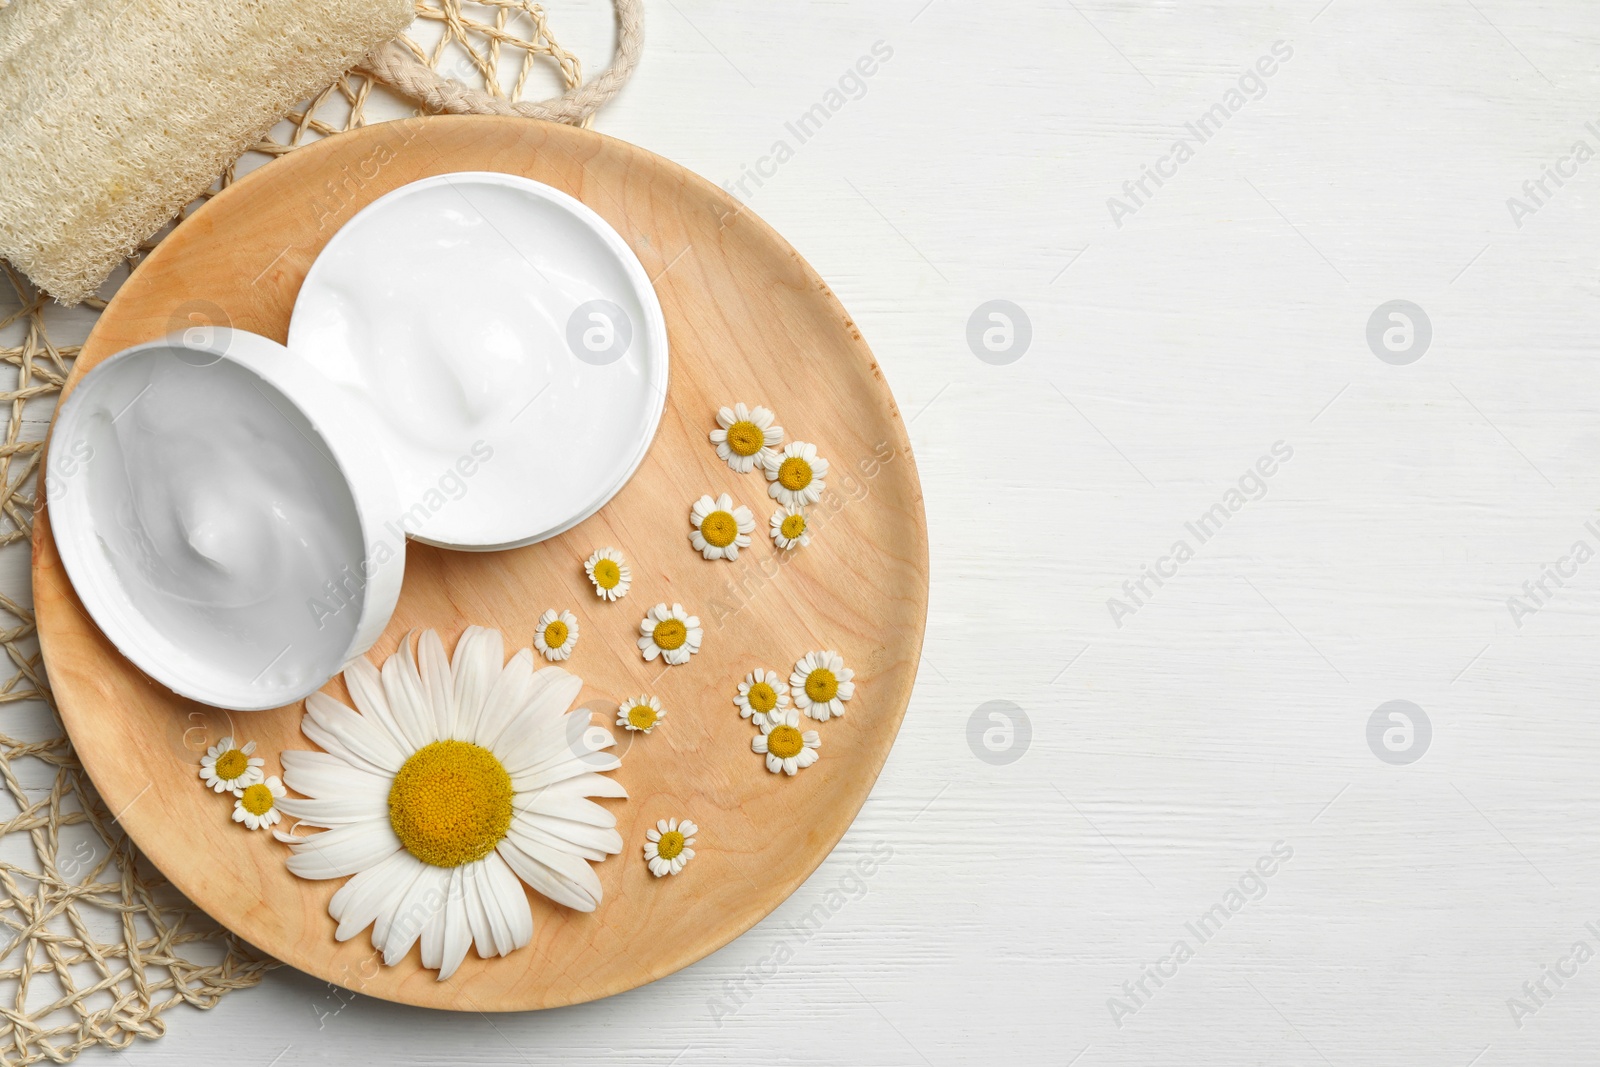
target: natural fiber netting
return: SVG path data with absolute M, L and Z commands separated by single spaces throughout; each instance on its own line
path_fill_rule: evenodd
M 125 1047 L 137 1036 L 155 1038 L 166 1031 L 165 1010 L 180 1002 L 207 1009 L 228 991 L 254 985 L 276 962 L 260 956 L 183 899 L 137 852 L 88 781 L 56 715 L 36 639 L 29 577 L 30 539 L 40 452 L 61 386 L 88 330 L 128 271 L 158 243 L 165 230 L 141 246 L 96 297 L 74 308 L 61 307 L 31 285 L 13 265 L 0 260 L 0 399 L 10 408 L 0 452 L 0 640 L 11 671 L 0 671 L 0 1065 L 66 1061 L 91 1044 Z M 466 102 L 431 100 L 433 109 L 498 110 L 470 104 L 486 97 L 505 104 L 552 87 L 572 90 L 582 82 L 579 61 L 552 38 L 542 8 L 526 0 L 422 0 L 416 21 L 397 45 L 420 63 L 389 62 L 412 80 L 406 89 L 415 99 L 425 66 L 476 91 Z M 418 111 L 369 71 L 341 75 L 312 100 L 297 108 L 217 180 L 213 194 L 244 173 L 321 136 Z M 603 98 L 582 102 L 562 117 L 581 122 Z M 209 197 L 209 193 L 179 213 L 180 220 Z

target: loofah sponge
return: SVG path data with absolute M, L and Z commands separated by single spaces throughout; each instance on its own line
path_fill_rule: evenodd
M 58 0 L 15 0 L 0 8 L 0 253 L 63 303 L 74 304 L 93 294 L 117 264 L 203 190 L 298 101 L 312 95 L 412 23 L 414 0 Z

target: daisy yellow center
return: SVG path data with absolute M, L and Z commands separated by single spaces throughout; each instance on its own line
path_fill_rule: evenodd
M 714 547 L 724 548 L 733 543 L 738 535 L 738 525 L 733 515 L 725 511 L 714 511 L 705 517 L 700 526 L 700 531 L 705 540 Z
M 747 700 L 752 710 L 764 713 L 772 711 L 777 705 L 777 695 L 772 686 L 765 682 L 758 682 L 750 687 L 747 696 Z
M 839 684 L 835 674 L 826 668 L 816 668 L 807 675 L 804 687 L 807 695 L 812 701 L 823 703 L 833 700 L 837 696 Z
M 753 456 L 763 447 L 765 440 L 764 431 L 752 421 L 736 421 L 727 431 L 727 441 L 731 451 L 740 456 L 745 457 Z
M 780 531 L 784 537 L 793 540 L 801 536 L 806 531 L 806 521 L 803 515 L 788 515 L 781 524 Z
M 243 791 L 240 800 L 243 809 L 252 815 L 261 816 L 274 808 L 274 797 L 269 787 L 263 784 L 257 784 L 248 787 Z
M 810 464 L 800 457 L 788 457 L 780 464 L 777 481 L 786 489 L 796 491 L 803 489 L 811 483 L 813 474 Z
M 620 583 L 621 575 L 619 565 L 611 560 L 603 559 L 596 562 L 593 568 L 593 577 L 597 585 L 604 589 L 613 589 Z
M 568 638 L 569 630 L 565 622 L 558 619 L 546 625 L 544 632 L 544 638 L 548 646 L 552 648 L 559 648 L 563 646 Z
M 658 716 L 656 711 L 649 705 L 640 704 L 632 707 L 628 713 L 628 721 L 630 725 L 639 730 L 648 730 L 654 726 Z
M 794 726 L 781 725 L 774 728 L 767 737 L 768 752 L 781 759 L 788 759 L 796 756 L 803 750 L 803 738 L 800 730 Z
M 511 778 L 496 756 L 481 746 L 457 740 L 434 741 L 413 753 L 397 772 L 388 797 L 390 821 L 405 850 L 431 866 L 450 868 L 481 859 L 494 849 L 507 832 L 513 815 Z
M 670 618 L 657 623 L 652 632 L 652 639 L 659 648 L 666 651 L 676 650 L 684 644 L 687 638 L 687 627 L 683 621 L 674 618 Z
M 685 837 L 681 832 L 674 830 L 662 834 L 657 844 L 657 851 L 660 858 L 670 860 L 680 855 L 685 847 Z
M 217 777 L 224 780 L 231 780 L 236 779 L 243 775 L 248 769 L 248 756 L 239 749 L 230 749 L 218 757 L 214 764 L 214 770 Z

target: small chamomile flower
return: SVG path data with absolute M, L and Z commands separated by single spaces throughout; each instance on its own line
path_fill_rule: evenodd
M 666 717 L 659 699 L 653 696 L 641 695 L 619 705 L 619 709 L 616 724 L 630 731 L 649 733 Z
M 690 538 L 694 548 L 707 560 L 725 559 L 732 561 L 737 559 L 739 550 L 751 545 L 751 533 L 754 529 L 754 519 L 749 508 L 742 506 L 735 507 L 729 494 L 724 493 L 715 499 L 705 494 L 692 506 Z
M 700 650 L 703 634 L 699 618 L 688 614 L 680 604 L 674 603 L 670 608 L 664 603 L 659 603 L 649 611 L 640 626 L 641 637 L 636 641 L 646 663 L 652 661 L 660 655 L 668 665 L 680 665 L 688 662 L 691 656 Z
M 652 873 L 657 877 L 678 874 L 695 854 L 692 847 L 698 828 L 691 820 L 660 819 L 654 828 L 647 830 L 647 842 L 643 847 L 644 857 Z
M 237 794 L 232 815 L 233 821 L 242 823 L 251 831 L 273 826 L 280 821 L 281 814 L 276 805 L 277 800 L 286 796 L 286 790 L 279 777 L 273 776 L 244 788 Z
M 620 552 L 611 546 L 595 551 L 584 563 L 585 572 L 594 586 L 597 596 L 609 601 L 615 601 L 625 596 L 631 584 L 631 570 Z
M 805 546 L 811 543 L 807 520 L 801 507 L 788 506 L 775 511 L 770 518 L 770 535 L 779 549 L 786 551 Z
M 773 424 L 774 413 L 764 407 L 748 408 L 744 403 L 737 403 L 730 408 L 725 406 L 719 409 L 717 416 L 719 428 L 710 432 L 710 441 L 716 445 L 717 455 L 738 473 L 747 473 L 759 466 L 764 466 L 767 457 L 774 454 L 774 448 L 783 440 L 783 428 Z
M 786 446 L 781 453 L 776 452 L 764 461 L 765 475 L 769 482 L 769 494 L 785 506 L 802 507 L 818 502 L 826 485 L 825 479 L 829 468 L 828 461 L 818 455 L 815 445 L 802 442 L 793 442 Z
M 769 720 L 771 716 L 788 708 L 790 703 L 789 693 L 776 672 L 759 668 L 748 674 L 739 686 L 734 701 L 742 717 L 752 719 L 755 726 Z
M 224 738 L 216 745 L 210 747 L 201 761 L 199 776 L 216 792 L 238 792 L 262 781 L 264 760 L 253 756 L 256 746 L 254 740 L 237 747 L 232 736 Z
M 783 773 L 792 776 L 800 769 L 811 766 L 819 757 L 820 737 L 816 730 L 800 731 L 799 726 L 799 714 L 794 708 L 774 712 L 767 721 L 759 723 L 761 734 L 752 739 L 752 748 L 754 752 L 765 756 L 767 769 L 773 773 Z
M 844 703 L 852 698 L 854 692 L 853 671 L 845 667 L 843 659 L 835 650 L 809 652 L 798 661 L 790 677 L 790 683 L 795 703 L 809 717 L 825 723 L 830 717 L 841 716 L 845 713 Z
M 563 661 L 569 658 L 579 637 L 579 628 L 577 619 L 569 610 L 558 613 L 553 609 L 545 611 L 539 618 L 533 644 L 546 660 L 553 662 Z

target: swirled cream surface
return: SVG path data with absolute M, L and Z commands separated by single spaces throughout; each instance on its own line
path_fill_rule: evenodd
M 469 172 L 440 175 L 400 187 L 357 213 L 319 253 L 297 297 L 287 344 L 292 353 L 332 379 L 345 402 L 366 412 L 378 435 L 373 444 L 391 464 L 406 532 L 421 540 L 451 548 L 488 549 L 527 544 L 558 533 L 598 510 L 625 483 L 644 456 L 664 406 L 668 378 L 665 320 L 648 275 L 624 239 L 597 214 L 572 197 L 537 182 L 506 174 Z
M 359 625 L 365 543 L 349 484 L 314 427 L 282 393 L 249 369 L 215 356 L 176 348 L 132 353 L 92 372 L 71 399 L 70 440 L 56 439 L 46 486 L 59 544 L 70 535 L 78 548 L 63 553 L 79 593 L 126 655 L 178 691 L 230 707 L 271 707 L 313 690 L 339 669 Z M 81 551 L 100 557 L 73 563 Z M 74 529 L 58 529 L 69 516 Z

